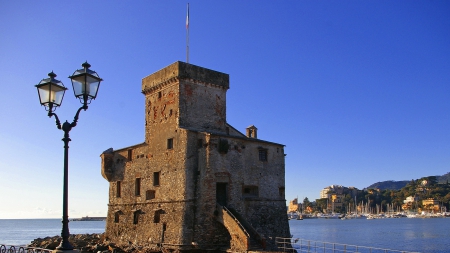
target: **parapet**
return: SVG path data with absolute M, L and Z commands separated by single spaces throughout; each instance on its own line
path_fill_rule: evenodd
M 194 82 L 207 84 L 211 85 L 220 86 L 225 89 L 229 89 L 229 75 L 227 74 L 205 68 L 182 62 L 178 61 L 146 77 L 142 79 L 142 91 L 144 94 L 153 90 L 165 83 L 170 82 L 175 79 L 183 80 L 188 79 L 193 80 Z

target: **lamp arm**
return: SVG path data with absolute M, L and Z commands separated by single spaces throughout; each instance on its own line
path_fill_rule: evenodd
M 61 124 L 59 119 L 56 113 L 50 112 L 49 110 L 48 116 L 51 118 L 53 116 L 55 117 L 56 125 L 58 129 L 61 129 Z
M 70 125 L 71 127 L 75 127 L 77 124 L 77 120 L 78 122 L 79 115 L 82 109 L 85 110 L 89 109 L 88 108 L 88 107 L 85 103 L 83 106 L 78 109 L 73 121 Z

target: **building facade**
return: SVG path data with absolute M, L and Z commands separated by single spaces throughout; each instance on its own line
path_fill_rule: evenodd
M 177 62 L 142 79 L 142 92 L 145 97 L 145 142 L 117 150 L 109 149 L 102 154 L 102 175 L 109 183 L 109 201 L 105 237 L 120 247 L 142 247 L 152 249 L 179 251 L 207 250 L 244 252 L 253 249 L 277 250 L 275 237 L 290 237 L 285 202 L 285 162 L 284 145 L 257 139 L 257 127 L 249 126 L 244 135 L 226 122 L 226 93 L 229 88 L 229 75 L 182 62 Z

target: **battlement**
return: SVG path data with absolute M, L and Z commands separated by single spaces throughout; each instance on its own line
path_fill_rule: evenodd
M 178 61 L 146 77 L 142 79 L 142 91 L 144 94 L 150 92 L 155 89 L 166 83 L 169 83 L 176 79 L 181 80 L 192 80 L 197 83 L 209 84 L 210 85 L 219 86 L 225 89 L 229 89 L 229 75 L 227 74 L 194 65 Z

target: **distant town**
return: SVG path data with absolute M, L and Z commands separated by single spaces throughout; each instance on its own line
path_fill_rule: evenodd
M 388 181 L 376 183 L 364 189 L 360 190 L 354 187 L 347 187 L 339 185 L 331 185 L 321 190 L 319 199 L 311 202 L 306 196 L 301 202 L 296 198 L 289 203 L 288 210 L 288 216 L 292 219 L 315 218 L 340 218 L 342 219 L 354 217 L 374 218 L 379 217 L 440 217 L 449 216 L 448 210 L 450 210 L 450 186 L 449 182 L 450 176 L 450 172 L 442 176 L 431 176 L 409 181 Z

